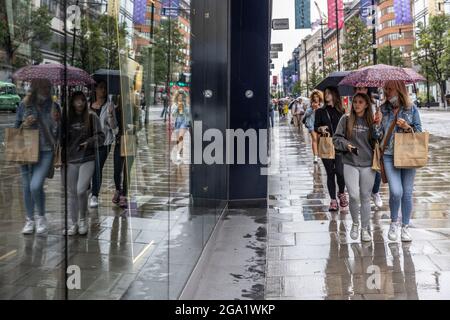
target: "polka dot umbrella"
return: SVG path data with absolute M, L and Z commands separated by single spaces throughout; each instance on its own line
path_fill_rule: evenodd
M 66 74 L 67 86 L 86 85 L 90 85 L 95 83 L 92 77 L 84 70 L 74 67 L 51 63 L 51 64 L 32 65 L 21 68 L 13 74 L 13 78 L 17 80 L 27 81 L 38 80 L 43 80 L 45 79 L 50 81 L 52 85 L 64 85 L 64 79 Z
M 409 84 L 425 80 L 422 76 L 411 69 L 408 70 L 404 68 L 391 66 L 382 64 L 375 65 L 366 67 L 353 71 L 342 80 L 338 85 L 346 85 L 356 87 L 381 87 L 388 81 L 401 81 Z

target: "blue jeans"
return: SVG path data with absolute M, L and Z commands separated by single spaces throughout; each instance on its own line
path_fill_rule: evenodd
M 398 214 L 401 204 L 402 214 L 402 221 L 403 225 L 408 225 L 411 217 L 413 202 L 412 198 L 416 169 L 398 169 L 394 167 L 394 159 L 392 155 L 384 155 L 384 165 L 386 174 L 388 181 L 390 193 L 389 204 L 390 205 L 391 217 L 392 222 L 397 222 L 398 218 Z
M 269 111 L 270 125 L 272 127 L 274 127 L 274 119 L 275 111 L 271 110 L 273 111 Z
M 28 219 L 34 220 L 34 207 L 36 206 L 40 216 L 45 216 L 45 196 L 43 186 L 51 165 L 53 165 L 53 151 L 41 151 L 39 155 L 39 162 L 32 165 L 25 165 L 21 166 L 23 190 L 24 202 Z

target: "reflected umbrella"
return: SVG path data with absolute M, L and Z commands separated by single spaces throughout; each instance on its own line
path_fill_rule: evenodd
M 53 64 L 46 64 L 26 66 L 20 69 L 13 74 L 13 78 L 16 80 L 28 81 L 37 80 L 48 80 L 53 85 L 65 85 L 65 78 L 66 78 L 68 86 L 87 85 L 91 85 L 95 83 L 94 79 L 85 71 L 79 68 L 52 63 Z

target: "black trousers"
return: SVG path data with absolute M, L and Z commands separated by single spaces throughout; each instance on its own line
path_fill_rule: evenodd
M 96 152 L 95 168 L 92 180 L 92 195 L 98 197 L 102 182 L 102 171 L 105 163 L 109 154 L 111 148 L 111 144 L 107 146 L 102 146 L 97 149 Z
M 336 179 L 339 188 L 339 192 L 342 193 L 345 191 L 345 182 L 343 172 L 343 168 L 342 155 L 336 154 L 335 159 L 322 159 L 327 175 L 327 186 L 331 199 L 336 199 Z
M 120 142 L 116 142 L 114 149 L 114 181 L 116 190 L 119 191 L 122 196 L 127 196 L 128 190 L 128 181 L 130 181 L 130 174 L 134 159 L 134 156 L 122 157 L 121 154 L 121 147 Z

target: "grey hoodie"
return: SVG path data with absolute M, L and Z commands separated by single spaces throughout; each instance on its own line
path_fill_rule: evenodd
M 348 116 L 343 116 L 340 120 L 333 138 L 335 148 L 343 153 L 343 163 L 357 167 L 369 167 L 372 165 L 373 155 L 373 146 L 377 140 L 380 140 L 382 132 L 379 126 L 374 125 L 373 128 L 369 128 L 363 118 L 357 118 L 356 123 L 353 129 L 353 133 L 351 139 L 346 139 L 346 133 Z M 358 155 L 349 152 L 347 146 L 350 144 L 358 149 Z M 368 133 L 372 129 L 372 137 L 373 141 L 369 141 Z

